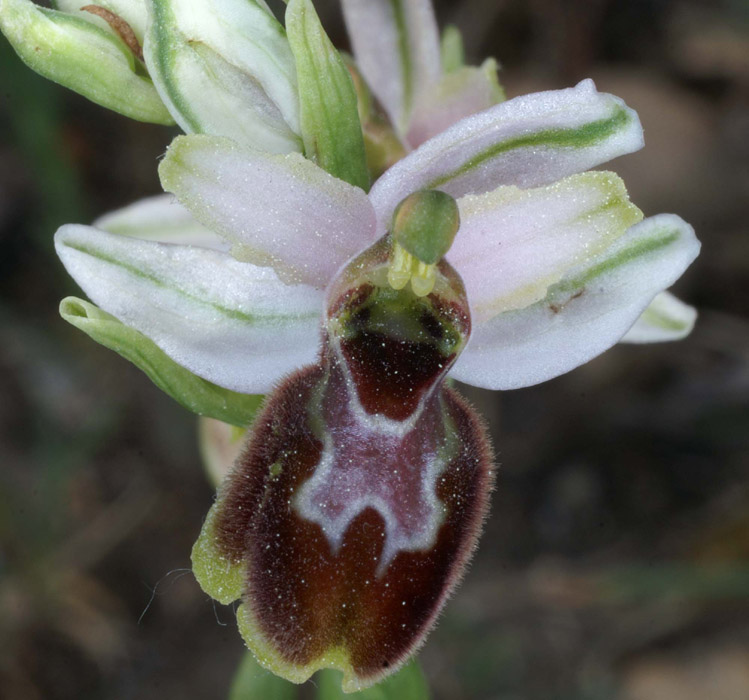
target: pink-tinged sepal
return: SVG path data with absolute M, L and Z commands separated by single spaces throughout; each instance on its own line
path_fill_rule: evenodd
M 476 542 L 486 511 L 492 476 L 491 450 L 478 418 L 454 390 L 444 387 L 444 378 L 468 339 L 470 319 L 462 281 L 445 261 L 437 262 L 433 290 L 419 297 L 411 288 L 394 289 L 387 280 L 394 244 L 387 236 L 346 266 L 328 289 L 324 349 L 319 364 L 292 375 L 270 396 L 244 452 L 221 491 L 193 553 L 195 573 L 204 590 L 223 603 L 242 597 L 237 614 L 241 634 L 262 665 L 293 682 L 302 682 L 321 667 L 343 670 L 346 692 L 367 687 L 399 668 L 422 642 L 462 572 Z

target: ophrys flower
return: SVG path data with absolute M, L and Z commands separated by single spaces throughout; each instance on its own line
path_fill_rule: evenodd
M 455 393 L 443 386 L 445 374 L 488 389 L 526 386 L 568 371 L 611 346 L 627 332 L 656 294 L 675 282 L 700 248 L 690 227 L 672 214 L 647 219 L 629 202 L 620 179 L 608 172 L 579 172 L 641 145 L 641 131 L 635 114 L 616 98 L 598 92 L 589 80 L 571 89 L 521 97 L 464 120 L 423 145 L 385 173 L 368 193 L 333 177 L 299 155 L 270 155 L 209 135 L 178 137 L 160 167 L 163 184 L 204 227 L 193 233 L 192 245 L 141 240 L 80 226 L 65 226 L 57 235 L 58 251 L 68 269 L 95 302 L 157 343 L 169 356 L 201 377 L 240 393 L 266 393 L 286 374 L 308 364 L 277 387 L 259 419 L 245 453 L 223 490 L 195 551 L 196 573 L 207 591 L 222 602 L 245 598 L 238 619 L 247 643 L 270 669 L 299 682 L 324 665 L 343 669 L 349 690 L 368 685 L 403 662 L 422 640 L 461 571 L 476 538 L 490 482 L 488 448 L 479 425 Z M 461 223 L 445 261 L 433 256 L 398 228 L 417 218 L 411 194 L 437 189 L 456 197 L 458 218 L 435 212 L 423 235 L 446 220 Z M 146 204 L 177 220 L 191 221 L 182 207 L 159 200 Z M 129 225 L 143 211 L 138 207 L 109 221 Z

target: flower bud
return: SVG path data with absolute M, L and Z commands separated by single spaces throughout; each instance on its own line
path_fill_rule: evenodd
M 262 0 L 149 0 L 152 20 L 146 34 L 144 52 L 146 64 L 158 91 L 181 127 L 188 133 L 203 133 L 229 137 L 238 142 L 267 151 L 283 153 L 302 150 L 299 121 L 299 106 L 295 64 L 284 30 Z
M 79 93 L 96 103 L 139 121 L 169 124 L 173 121 L 136 54 L 138 49 L 135 40 L 129 45 L 109 23 L 89 12 L 66 13 L 39 7 L 29 0 L 0 0 L 0 28 L 22 60 L 31 68 L 43 76 Z M 113 24 L 130 29 L 125 20 L 118 20 Z

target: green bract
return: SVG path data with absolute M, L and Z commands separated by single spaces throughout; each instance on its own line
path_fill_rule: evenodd
M 40 7 L 29 0 L 0 0 L 0 28 L 22 60 L 31 68 L 45 77 L 73 90 L 99 104 L 136 120 L 164 124 L 173 124 L 171 116 L 163 104 L 143 66 L 123 40 L 102 20 L 87 12 L 67 13 Z
M 149 339 L 137 331 L 123 324 L 114 317 L 88 302 L 74 297 L 67 297 L 60 303 L 60 313 L 63 318 L 101 344 L 115 351 L 138 367 L 163 391 L 179 402 L 184 407 L 199 415 L 209 416 L 237 426 L 247 426 L 252 422 L 263 397 L 238 393 L 218 386 L 198 377 L 172 360 Z
M 365 190 L 369 190 L 369 181 L 355 89 L 349 72 L 343 60 L 328 38 L 310 0 L 290 0 L 286 14 L 287 29 L 298 72 L 301 107 L 301 126 L 305 148 L 305 155 L 333 175 Z
M 465 64 L 464 44 L 460 30 L 454 25 L 447 25 L 443 31 L 441 39 L 441 54 L 442 68 L 445 73 L 450 73 L 462 68 Z

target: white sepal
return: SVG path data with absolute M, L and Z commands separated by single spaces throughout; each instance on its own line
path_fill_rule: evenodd
M 301 282 L 323 289 L 342 263 L 374 241 L 375 216 L 366 194 L 360 189 L 335 178 L 299 154 L 273 155 L 242 147 L 225 138 L 191 135 L 179 137 L 173 141 L 159 170 L 164 189 L 174 194 L 197 220 L 232 243 L 234 256 L 258 265 L 270 265 L 286 282 Z
M 502 313 L 482 323 L 474 324 L 471 339 L 451 374 L 460 381 L 489 389 L 513 389 L 537 384 L 567 372 L 588 361 L 612 346 L 623 337 L 658 293 L 671 286 L 681 275 L 698 254 L 700 246 L 691 227 L 676 215 L 664 214 L 647 219 L 634 226 L 602 255 L 571 271 L 558 283 L 550 288 L 545 298 L 526 308 Z
M 441 76 L 440 38 L 431 0 L 342 0 L 342 7 L 357 64 L 374 94 L 380 101 L 396 129 L 403 135 L 407 131 L 411 113 L 420 95 L 429 91 Z
M 500 185 L 513 185 L 525 188 L 549 184 L 571 174 L 585 171 L 618 156 L 637 150 L 643 146 L 642 130 L 637 114 L 615 96 L 598 92 L 590 79 L 573 88 L 529 94 L 509 100 L 478 114 L 465 118 L 427 142 L 391 168 L 375 183 L 370 194 L 380 221 L 387 225 L 395 208 L 409 194 L 420 189 L 441 189 L 455 197 L 486 192 Z
M 67 270 L 95 304 L 151 339 L 173 360 L 197 375 L 220 386 L 247 394 L 267 393 L 282 376 L 316 359 L 323 294 L 306 285 L 286 286 L 271 270 L 240 262 L 221 252 L 197 247 L 164 244 L 121 236 L 80 225 L 65 225 L 55 235 L 56 250 Z

